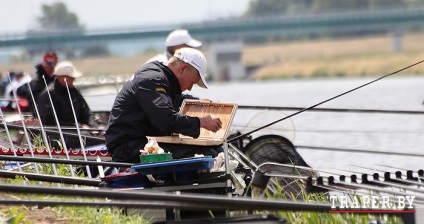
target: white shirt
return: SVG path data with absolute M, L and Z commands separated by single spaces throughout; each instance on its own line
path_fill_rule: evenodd
M 149 63 L 153 61 L 158 61 L 165 65 L 167 65 L 167 63 L 172 56 L 172 55 L 167 52 L 164 53 L 160 54 L 159 54 L 153 57 L 148 60 L 147 60 L 145 64 Z

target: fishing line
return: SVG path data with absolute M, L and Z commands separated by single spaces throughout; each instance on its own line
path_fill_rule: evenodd
M 311 109 L 328 102 L 335 99 L 366 86 L 385 78 L 393 75 L 424 62 L 424 60 L 420 61 L 400 69 L 396 71 L 378 78 L 374 80 L 364 84 L 340 94 L 323 101 L 304 109 L 282 118 L 263 126 L 246 133 L 240 135 L 227 140 L 229 142 L 245 137 L 253 133 L 268 127 L 282 121 L 292 117 L 303 112 Z
M 398 152 L 379 151 L 375 150 L 365 150 L 351 149 L 337 148 L 331 147 L 311 146 L 300 145 L 296 145 L 296 148 L 302 148 L 308 150 L 320 150 L 320 151 L 324 150 L 328 151 L 347 152 L 352 153 L 352 152 L 356 153 L 373 154 L 379 154 L 388 156 L 389 155 L 405 156 L 416 157 L 424 157 L 424 154 L 422 154 Z
M 320 134 L 320 133 L 324 134 L 328 133 L 339 134 L 343 134 L 347 135 L 351 134 L 354 136 L 359 136 L 365 134 L 406 134 L 404 135 L 411 134 L 420 134 L 424 133 L 424 131 L 411 131 L 395 130 L 389 131 L 371 130 L 367 130 L 363 131 L 359 130 L 323 130 L 315 129 L 317 130 L 310 129 L 312 130 L 296 130 L 297 133 L 315 133 Z M 283 130 L 281 131 L 289 131 L 287 130 L 281 129 Z
M 347 109 L 337 108 L 311 108 L 310 110 L 316 112 L 314 111 L 325 112 L 341 112 L 362 113 L 385 113 L 406 114 L 414 114 L 423 115 L 424 113 L 423 111 L 398 110 L 386 110 L 364 109 L 351 109 L 345 108 Z M 270 106 L 262 106 L 242 105 L 238 105 L 238 109 L 259 109 L 264 110 L 262 109 L 273 110 L 301 110 L 305 108 L 299 107 L 292 107 Z

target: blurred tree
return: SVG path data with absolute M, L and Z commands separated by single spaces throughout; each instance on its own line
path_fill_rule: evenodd
M 55 30 L 62 30 L 83 31 L 85 26 L 79 24 L 78 18 L 76 14 L 69 12 L 65 4 L 60 2 L 49 5 L 43 4 L 42 7 L 42 16 L 38 17 L 37 20 L 42 30 L 48 31 Z
M 253 17 L 258 16 L 262 16 L 280 14 L 284 14 L 287 12 L 289 5 L 290 1 L 288 0 L 268 0 L 264 1 L 258 0 L 253 0 L 249 3 L 249 7 L 247 13 L 246 11 L 246 16 L 251 16 Z

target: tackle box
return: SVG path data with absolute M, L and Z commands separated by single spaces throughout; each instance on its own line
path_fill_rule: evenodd
M 215 133 L 211 131 L 201 128 L 199 137 L 196 139 L 189 136 L 185 136 L 181 134 L 174 134 L 171 136 L 151 136 L 156 139 L 158 143 L 171 143 L 176 144 L 199 145 L 208 146 L 215 145 L 219 145 L 223 143 L 227 136 L 234 117 L 237 109 L 237 104 L 232 103 L 216 102 L 212 102 L 201 100 L 186 99 L 184 100 L 180 109 L 180 113 L 190 116 L 195 117 L 203 117 L 209 115 L 216 117 L 220 119 L 222 123 L 222 128 Z
M 150 163 L 154 163 L 159 162 L 169 161 L 173 159 L 172 157 L 172 153 L 163 153 L 159 154 L 152 154 L 140 155 L 139 157 L 142 164 Z
M 205 157 L 198 157 L 196 158 L 188 158 L 168 161 L 151 163 L 143 164 L 136 164 L 130 167 L 140 173 L 144 175 L 154 174 L 177 173 L 190 171 L 194 171 L 211 169 L 214 165 L 215 158 Z

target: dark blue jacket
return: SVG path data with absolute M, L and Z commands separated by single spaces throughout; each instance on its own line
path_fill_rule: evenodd
M 110 114 L 108 126 L 105 137 L 107 147 L 112 156 L 115 161 L 124 161 L 138 156 L 139 152 L 147 142 L 146 136 L 166 136 L 172 133 L 179 133 L 196 138 L 200 135 L 200 120 L 196 117 L 190 117 L 179 113 L 179 100 L 181 100 L 181 87 L 174 73 L 166 66 L 156 61 L 146 64 L 140 68 L 123 87 L 117 96 L 115 100 Z M 114 153 L 116 155 L 121 154 L 120 158 L 114 158 Z M 117 150 L 126 151 L 126 152 L 114 152 Z

